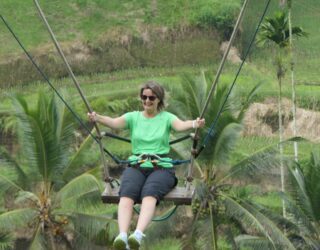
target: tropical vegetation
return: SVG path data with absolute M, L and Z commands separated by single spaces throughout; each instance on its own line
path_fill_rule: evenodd
M 179 207 L 174 215 L 167 221 L 154 223 L 148 228 L 142 249 L 316 249 L 320 248 L 319 208 L 319 145 L 310 141 L 282 136 L 282 126 L 294 119 L 296 113 L 284 113 L 283 106 L 290 98 L 299 112 L 320 111 L 320 97 L 318 76 L 319 52 L 318 11 L 320 7 L 318 0 L 287 0 L 279 7 L 279 1 L 272 1 L 258 39 L 262 46 L 253 47 L 238 79 L 235 88 L 228 94 L 230 84 L 251 38 L 266 1 L 250 2 L 233 48 L 237 61 L 227 61 L 205 116 L 207 127 L 200 131 L 194 173 L 196 192 L 192 206 Z M 102 173 L 99 151 L 88 133 L 92 125 L 85 122 L 80 127 L 69 111 L 44 83 L 38 73 L 24 56 L 9 32 L 1 22 L 0 30 L 0 137 L 0 249 L 108 249 L 117 231 L 115 206 L 101 203 L 100 195 L 103 190 Z M 212 73 L 217 69 L 224 43 L 228 39 L 242 1 L 238 0 L 219 1 L 215 0 L 186 1 L 174 0 L 130 1 L 73 0 L 69 1 L 39 1 L 43 8 L 92 107 L 97 111 L 115 116 L 139 107 L 137 88 L 142 82 L 153 79 L 164 85 L 168 91 L 168 109 L 183 119 L 193 119 L 200 115 L 213 78 Z M 32 1 L 3 0 L 0 4 L 1 14 L 9 23 L 37 63 L 80 119 L 86 119 L 86 110 L 68 77 L 33 6 Z M 260 109 L 253 114 L 250 108 L 259 102 L 271 107 L 276 101 L 278 95 L 279 110 L 266 112 L 260 130 L 272 127 L 268 137 L 246 131 L 244 126 L 260 115 Z M 122 142 L 106 139 L 104 145 L 119 158 L 124 159 L 130 154 L 130 146 Z M 172 154 L 178 158 L 189 159 L 191 142 L 181 142 L 174 145 Z M 112 176 L 119 177 L 121 169 L 107 157 Z M 185 167 L 176 167 L 180 185 L 185 184 Z M 299 142 L 299 159 L 292 150 L 292 144 Z M 308 38 L 294 39 L 305 35 L 303 28 L 309 33 Z M 276 139 L 275 132 L 280 132 L 280 140 Z M 278 180 L 281 167 L 282 184 Z M 126 136 L 119 131 L 107 131 Z M 292 78 L 285 72 L 290 68 Z
M 278 110 L 279 132 L 279 145 L 280 155 L 283 156 L 283 146 L 281 142 L 283 141 L 283 122 L 282 99 L 282 89 L 283 79 L 285 75 L 286 69 L 286 64 L 284 61 L 285 57 L 284 55 L 288 51 L 284 49 L 290 48 L 290 42 L 293 36 L 301 36 L 305 35 L 301 27 L 289 27 L 288 22 L 288 15 L 286 11 L 276 12 L 274 17 L 267 17 L 265 21 L 261 27 L 260 34 L 258 39 L 258 43 L 264 43 L 268 41 L 274 43 L 277 47 L 275 54 L 276 76 L 277 74 L 279 92 L 278 93 Z M 284 188 L 285 184 L 284 175 L 285 175 L 282 163 L 280 167 L 281 175 L 281 187 L 283 192 L 285 191 Z M 283 215 L 286 216 L 285 206 L 283 206 Z
M 29 249 L 57 249 L 68 248 L 85 249 L 96 244 L 103 236 L 108 224 L 113 224 L 113 219 L 104 214 L 105 209 L 100 202 L 100 194 L 103 188 L 99 168 L 94 166 L 89 167 L 83 160 L 82 152 L 86 150 L 92 143 L 92 139 L 88 138 L 82 141 L 80 145 L 75 145 L 75 136 L 74 123 L 64 104 L 55 95 L 47 95 L 41 91 L 38 95 L 38 99 L 35 107 L 28 105 L 23 97 L 19 95 L 12 96 L 14 110 L 12 114 L 15 119 L 15 130 L 18 142 L 14 155 L 1 146 L 1 167 L 0 180 L 1 194 L 4 198 L 4 205 L 5 209 L 0 215 L 0 221 L 1 227 L 14 238 L 25 238 Z M 4 240 L 9 239 L 4 233 L 1 238 Z

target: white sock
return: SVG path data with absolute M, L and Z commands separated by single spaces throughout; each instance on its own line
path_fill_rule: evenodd
M 122 239 L 127 239 L 128 237 L 126 232 L 120 232 L 119 235 Z
M 140 240 L 144 237 L 146 236 L 139 230 L 137 228 L 134 233 L 135 236 Z

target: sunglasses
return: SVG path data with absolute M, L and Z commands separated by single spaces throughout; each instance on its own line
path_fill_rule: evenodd
M 151 101 L 156 101 L 154 100 L 158 97 L 151 95 L 153 96 L 141 95 L 141 99 L 145 101 L 145 100 L 149 99 Z

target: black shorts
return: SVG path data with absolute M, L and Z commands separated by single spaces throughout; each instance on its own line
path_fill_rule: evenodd
M 149 196 L 155 197 L 158 204 L 160 200 L 162 200 L 164 196 L 174 188 L 177 183 L 177 178 L 175 177 L 175 173 L 174 169 L 170 168 L 171 169 L 162 168 L 154 170 L 155 169 L 141 168 L 131 167 L 127 167 L 124 171 L 121 178 L 121 182 L 119 194 L 120 197 L 128 197 L 134 200 L 135 203 L 139 203 L 144 197 Z

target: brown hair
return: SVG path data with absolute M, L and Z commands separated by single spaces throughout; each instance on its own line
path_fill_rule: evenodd
M 148 81 L 141 87 L 140 92 L 140 97 L 145 89 L 149 89 L 156 95 L 159 100 L 158 106 L 157 107 L 158 111 L 161 111 L 165 106 L 164 100 L 165 96 L 165 91 L 163 87 L 161 85 L 154 81 Z

